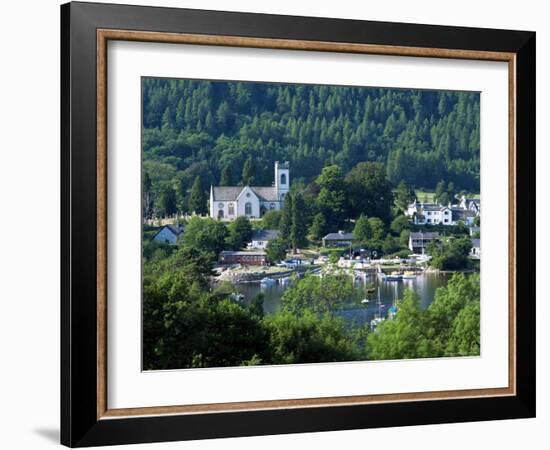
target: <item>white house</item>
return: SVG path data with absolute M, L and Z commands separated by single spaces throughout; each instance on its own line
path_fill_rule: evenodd
M 461 197 L 459 206 L 463 209 L 473 211 L 478 217 L 480 214 L 480 199 L 468 198 L 466 196 L 462 195 Z
M 160 243 L 165 243 L 175 245 L 179 236 L 183 233 L 184 229 L 183 225 L 165 225 L 154 235 L 153 240 Z
M 278 230 L 254 230 L 251 241 L 248 245 L 248 248 L 253 249 L 265 249 L 270 241 L 277 238 L 280 233 Z
M 281 163 L 277 161 L 274 166 L 275 174 L 275 180 L 273 186 L 266 187 L 248 186 L 211 186 L 210 195 L 210 217 L 222 220 L 233 220 L 240 216 L 246 216 L 250 218 L 260 218 L 267 210 L 278 210 L 282 208 L 285 195 L 289 193 L 290 185 L 289 162 Z
M 448 207 L 432 203 L 420 203 L 416 201 L 408 206 L 407 213 L 412 219 L 414 224 L 421 225 L 427 225 L 425 224 L 434 225 L 440 224 L 447 225 L 453 225 L 452 210 Z

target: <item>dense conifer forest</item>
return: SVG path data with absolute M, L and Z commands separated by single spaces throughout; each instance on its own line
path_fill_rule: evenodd
M 144 78 L 143 86 L 143 164 L 145 188 L 152 192 L 157 212 L 162 213 L 160 205 L 171 204 L 180 211 L 188 211 L 192 190 L 197 197 L 199 185 L 205 195 L 210 185 L 271 185 L 273 181 L 273 161 L 290 161 L 292 182 L 307 185 L 317 178 L 326 165 L 337 164 L 345 174 L 362 161 L 383 163 L 388 180 L 395 186 L 402 180 L 415 187 L 433 190 L 441 180 L 454 183 L 456 189 L 477 192 L 479 188 L 479 117 L 480 105 L 478 93 L 311 85 L 164 79 Z

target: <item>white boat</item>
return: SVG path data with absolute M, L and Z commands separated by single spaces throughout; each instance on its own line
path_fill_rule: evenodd
M 382 310 L 381 312 L 383 305 L 381 304 L 380 297 L 380 288 L 378 288 L 378 297 L 377 302 L 378 308 L 378 312 L 377 314 L 376 312 L 374 317 L 370 322 L 371 331 L 374 331 L 378 325 L 384 321 L 385 319 L 382 315 Z
M 409 271 L 405 271 L 402 276 L 403 281 L 404 280 L 407 280 L 416 279 L 416 275 L 415 272 Z
M 276 280 L 272 278 L 266 277 L 265 277 L 261 279 L 260 283 L 263 285 L 271 285 L 276 283 Z

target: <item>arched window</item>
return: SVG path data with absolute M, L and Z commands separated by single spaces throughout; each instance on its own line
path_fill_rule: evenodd
M 274 210 L 276 206 L 275 203 L 271 203 L 270 205 L 270 209 L 273 210 Z
M 232 203 L 230 203 L 228 209 L 228 215 L 232 216 L 233 215 L 235 214 L 234 209 L 234 204 Z
M 282 185 L 286 185 L 286 174 L 282 173 L 284 174 L 281 174 L 280 181 L 281 179 L 280 184 Z
M 224 215 L 224 213 L 223 209 L 220 209 L 218 212 L 218 219 L 223 219 Z
M 245 202 L 245 214 L 248 215 L 252 215 L 252 204 L 251 202 L 247 202 L 246 204 Z

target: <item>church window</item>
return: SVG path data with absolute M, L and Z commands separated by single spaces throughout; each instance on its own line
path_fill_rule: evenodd
M 281 185 L 286 185 L 286 174 L 281 174 Z
M 220 209 L 218 212 L 218 219 L 223 219 L 224 215 L 224 213 L 223 209 Z
M 218 205 L 219 209 L 223 209 L 224 205 L 223 203 L 219 203 Z
M 270 209 L 273 209 L 271 210 L 275 209 L 275 203 L 271 203 L 270 205 Z
M 234 209 L 234 204 L 232 203 L 230 203 L 228 207 L 228 213 L 229 215 L 233 215 L 235 214 Z
M 248 215 L 252 215 L 252 204 L 249 202 L 248 201 L 245 205 L 245 214 Z

